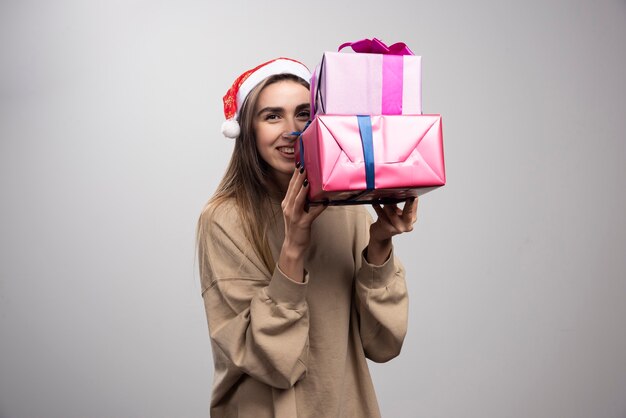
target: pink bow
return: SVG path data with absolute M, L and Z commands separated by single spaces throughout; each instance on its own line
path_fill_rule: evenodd
M 414 54 L 405 43 L 401 42 L 396 43 L 390 46 L 388 46 L 378 39 L 374 38 L 372 39 L 364 39 L 353 42 L 347 42 L 338 47 L 338 51 L 340 51 L 345 47 L 350 46 L 356 53 L 375 53 L 387 55 L 414 55 Z

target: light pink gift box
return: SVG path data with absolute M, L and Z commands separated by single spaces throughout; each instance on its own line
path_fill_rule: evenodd
M 371 142 L 373 150 L 373 188 L 368 189 L 366 181 L 366 164 L 362 142 L 362 137 L 357 116 L 318 115 L 302 134 L 296 144 L 296 160 L 304 162 L 310 187 L 308 198 L 311 203 L 327 202 L 331 204 L 360 204 L 374 201 L 385 202 L 398 202 L 412 196 L 416 196 L 444 185 L 446 181 L 443 150 L 442 121 L 440 115 L 390 116 L 371 116 Z
M 359 114 L 368 115 L 416 115 L 422 113 L 421 87 L 421 57 L 413 55 L 389 55 L 374 53 L 325 52 L 320 64 L 316 69 L 311 79 L 312 107 L 316 114 L 351 115 Z

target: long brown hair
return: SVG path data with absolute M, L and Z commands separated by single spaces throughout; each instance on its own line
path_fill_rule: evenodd
M 244 229 L 254 249 L 271 274 L 273 272 L 275 263 L 271 253 L 266 234 L 271 223 L 275 217 L 274 209 L 271 204 L 271 197 L 282 197 L 272 177 L 270 168 L 260 155 L 257 148 L 253 122 L 258 97 L 265 87 L 281 81 L 293 81 L 301 84 L 308 89 L 310 85 L 299 77 L 292 74 L 277 74 L 269 77 L 258 84 L 248 95 L 243 104 L 239 113 L 239 123 L 241 130 L 235 141 L 235 145 L 230 162 L 223 177 L 214 194 L 205 206 L 204 211 L 210 216 L 215 208 L 227 201 L 233 199 L 238 210 Z M 197 239 L 200 240 L 200 222 L 198 222 Z

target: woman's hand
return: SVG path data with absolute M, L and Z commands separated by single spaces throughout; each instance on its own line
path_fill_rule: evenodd
M 366 255 L 366 258 L 369 263 L 376 265 L 381 265 L 386 261 L 390 254 L 392 246 L 392 237 L 399 234 L 412 231 L 417 218 L 417 210 L 418 202 L 417 198 L 410 198 L 406 201 L 403 209 L 398 208 L 396 204 L 387 204 L 382 207 L 378 204 L 372 205 L 377 214 L 378 218 L 370 227 L 370 239 Z
M 306 207 L 306 197 L 308 190 L 308 182 L 305 169 L 296 167 L 288 186 L 287 192 L 281 204 L 285 225 L 285 236 L 278 262 L 279 267 L 283 273 L 293 280 L 301 282 L 304 280 L 304 257 L 310 243 L 311 229 L 312 223 L 323 211 L 327 207 L 322 205 Z

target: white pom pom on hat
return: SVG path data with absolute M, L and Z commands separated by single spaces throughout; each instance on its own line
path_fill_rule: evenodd
M 223 98 L 224 108 L 224 113 L 226 120 L 222 125 L 221 131 L 225 137 L 234 139 L 238 137 L 241 130 L 237 120 L 239 111 L 245 99 L 252 89 L 266 78 L 272 75 L 285 73 L 295 75 L 309 82 L 311 76 L 310 72 L 306 66 L 298 61 L 289 58 L 281 57 L 261 64 L 256 67 L 245 72 L 236 79 Z
M 235 118 L 227 120 L 223 122 L 221 129 L 222 134 L 227 138 L 235 139 L 239 136 L 240 132 L 240 128 L 239 124 Z

